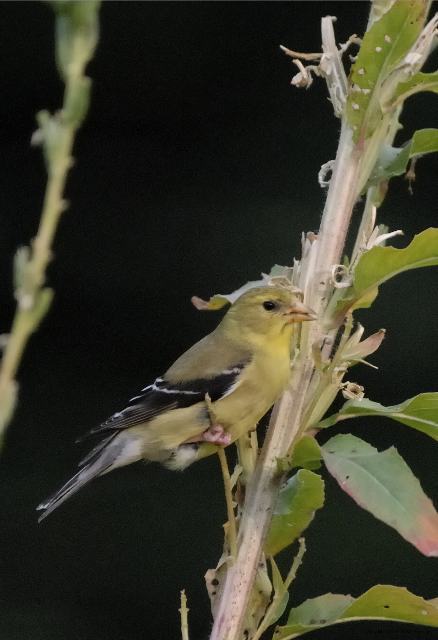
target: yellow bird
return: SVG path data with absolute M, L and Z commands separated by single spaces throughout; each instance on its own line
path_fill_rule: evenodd
M 81 487 L 95 477 L 141 459 L 157 461 L 172 469 L 183 469 L 193 462 L 216 451 L 218 445 L 228 445 L 253 428 L 284 391 L 290 376 L 290 342 L 293 323 L 314 320 L 316 315 L 300 301 L 300 293 L 283 287 L 267 286 L 249 290 L 236 300 L 215 330 L 197 343 L 184 354 L 160 377 L 131 399 L 127 407 L 87 434 L 103 438 L 81 462 L 79 472 L 51 497 L 37 507 L 43 511 L 40 521 Z

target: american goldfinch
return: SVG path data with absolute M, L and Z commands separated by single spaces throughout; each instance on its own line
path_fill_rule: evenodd
M 290 376 L 290 342 L 293 323 L 314 320 L 316 315 L 300 301 L 298 292 L 282 287 L 266 286 L 249 290 L 236 300 L 215 330 L 193 346 L 170 367 L 165 374 L 132 398 L 125 409 L 117 413 L 86 435 L 102 437 L 100 441 L 80 463 L 80 471 L 56 493 L 38 507 L 43 513 L 41 520 L 81 487 L 95 477 L 140 459 L 158 461 L 172 469 L 183 469 L 196 460 L 217 451 L 217 445 L 228 445 L 253 428 L 284 391 Z

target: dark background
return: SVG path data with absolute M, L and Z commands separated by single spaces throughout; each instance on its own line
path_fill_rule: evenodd
M 56 297 L 49 314 L 27 348 L 19 373 L 20 403 L 5 440 L 0 467 L 0 637 L 4 640 L 131 640 L 179 638 L 179 590 L 187 589 L 191 640 L 207 638 L 212 621 L 202 575 L 219 560 L 226 512 L 218 461 L 213 456 L 178 474 L 154 465 L 135 464 L 93 482 L 38 526 L 35 506 L 71 475 L 83 450 L 74 443 L 77 437 L 123 407 L 128 399 L 168 367 L 177 356 L 216 325 L 219 316 L 194 310 L 190 296 L 229 292 L 278 263 L 290 265 L 299 256 L 301 231 L 317 230 L 325 199 L 316 177 L 321 164 L 334 157 L 339 129 L 321 79 L 306 91 L 289 86 L 296 71 L 278 45 L 301 51 L 320 51 L 320 17 L 335 14 L 338 43 L 366 29 L 367 2 L 104 2 L 101 11 L 101 41 L 88 73 L 93 79 L 92 106 L 75 145 L 76 164 L 69 176 L 66 196 L 72 204 L 60 221 L 48 278 Z M 29 147 L 37 110 L 59 108 L 63 90 L 54 64 L 52 10 L 37 2 L 0 2 L 0 11 L 1 331 L 8 332 L 14 311 L 10 264 L 17 247 L 28 243 L 37 231 L 46 179 L 41 150 Z M 364 512 L 327 476 L 327 502 L 306 533 L 308 551 L 292 590 L 292 604 L 330 591 L 358 596 L 376 583 L 401 585 L 429 599 L 438 596 L 437 559 L 424 557 L 393 530 Z M 367 396 L 386 405 L 396 404 L 423 391 L 437 391 L 438 286 L 435 268 L 406 273 L 383 286 L 373 308 L 359 313 L 368 334 L 384 326 L 389 332 L 380 350 L 369 359 L 380 368 L 355 367 L 347 378 L 365 385 Z M 393 244 L 403 248 L 424 228 L 437 225 L 436 157 L 419 160 L 413 197 L 402 178 L 393 181 L 378 220 L 406 233 Z M 437 446 L 433 439 L 388 420 L 363 420 L 341 426 L 383 450 L 394 444 L 419 478 L 425 491 L 438 505 Z M 433 638 L 435 630 L 377 622 L 316 632 L 308 637 Z M 399 144 L 417 128 L 436 125 L 436 96 L 421 95 L 406 106 Z M 278 558 L 284 573 L 290 566 L 292 549 Z

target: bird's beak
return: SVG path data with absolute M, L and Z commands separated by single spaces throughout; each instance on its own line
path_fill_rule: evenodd
M 301 302 L 297 300 L 291 307 L 289 311 L 284 314 L 286 319 L 287 323 L 301 322 L 315 320 L 317 319 L 317 314 L 311 309 L 305 305 Z

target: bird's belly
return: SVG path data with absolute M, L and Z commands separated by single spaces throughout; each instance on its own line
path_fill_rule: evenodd
M 204 432 L 211 424 L 209 418 L 207 408 L 204 401 L 187 408 L 176 409 L 168 412 L 164 415 L 159 416 L 144 425 L 139 425 L 129 430 L 141 441 L 143 457 L 149 460 L 162 461 L 167 459 L 170 451 L 179 446 L 186 440 Z

